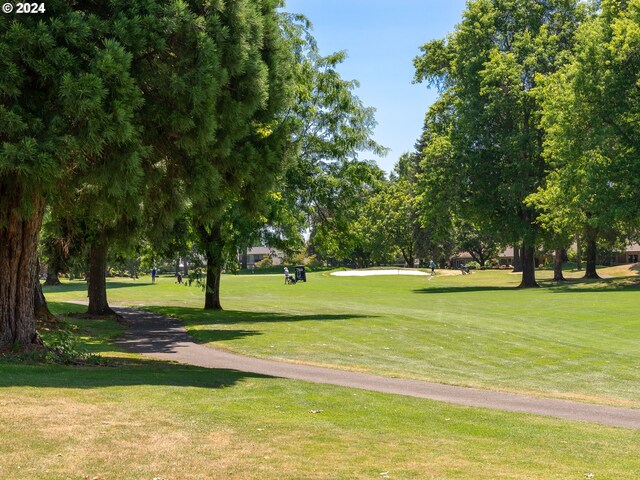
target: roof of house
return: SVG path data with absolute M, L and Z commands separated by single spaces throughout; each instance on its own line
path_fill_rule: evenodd
M 497 258 L 508 258 L 513 257 L 514 253 L 514 251 L 513 247 L 508 247 L 503 251 L 499 253 L 498 252 Z M 472 258 L 472 256 L 469 252 L 465 251 L 463 251 L 458 253 L 457 258 Z
M 273 255 L 282 256 L 282 252 L 274 248 L 272 248 L 264 246 L 255 246 L 257 247 L 252 247 L 248 250 L 247 254 L 252 255 Z

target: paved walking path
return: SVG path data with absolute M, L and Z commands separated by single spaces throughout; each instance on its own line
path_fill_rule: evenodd
M 280 377 L 429 399 L 461 405 L 536 414 L 567 419 L 635 429 L 640 429 L 640 409 L 625 409 L 553 399 L 539 398 L 515 394 L 452 386 L 419 381 L 383 377 L 353 372 L 254 358 L 231 353 L 194 343 L 179 320 L 153 313 L 126 308 L 113 308 L 132 324 L 118 344 L 128 350 L 155 358 L 209 368 L 228 369 L 276 377 Z

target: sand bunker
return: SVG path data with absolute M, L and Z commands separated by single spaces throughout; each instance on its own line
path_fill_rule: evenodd
M 429 276 L 429 273 L 417 270 L 405 269 L 387 269 L 383 270 L 354 270 L 340 271 L 331 273 L 331 275 L 338 276 L 363 276 L 386 275 L 404 275 L 425 276 Z

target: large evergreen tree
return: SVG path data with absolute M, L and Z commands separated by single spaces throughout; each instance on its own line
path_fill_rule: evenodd
M 131 55 L 109 34 L 110 28 L 95 15 L 77 10 L 68 2 L 54 0 L 47 3 L 47 13 L 42 15 L 0 16 L 0 162 L 0 349 L 15 345 L 27 345 L 36 339 L 33 289 L 35 278 L 37 241 L 48 197 L 63 189 L 70 178 L 85 175 L 99 182 L 105 180 L 96 172 L 109 170 L 135 176 L 138 159 L 135 149 L 136 133 L 132 120 L 141 95 L 130 75 Z M 125 156 L 104 154 L 116 150 L 130 152 Z M 87 188 L 99 186 L 88 182 Z
M 283 117 L 283 111 L 290 101 L 292 60 L 281 30 L 276 9 L 281 2 L 274 0 L 228 2 L 220 5 L 216 16 L 208 19 L 207 30 L 216 40 L 225 77 L 224 87 L 215 104 L 218 124 L 214 148 L 196 156 L 203 169 L 193 173 L 200 177 L 198 186 L 193 184 L 194 179 L 189 179 L 189 188 L 191 217 L 201 250 L 207 261 L 205 309 L 220 309 L 220 282 L 226 252 L 238 250 L 233 241 L 233 221 L 240 218 L 243 223 L 261 211 L 267 195 L 285 160 L 284 147 L 288 137 L 288 123 Z M 219 21 L 226 29 L 219 30 Z

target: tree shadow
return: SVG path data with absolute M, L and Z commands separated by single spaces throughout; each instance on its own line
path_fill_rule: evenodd
M 87 286 L 86 282 L 77 282 L 75 281 L 71 283 L 64 283 L 60 285 L 52 286 L 48 286 L 44 285 L 42 286 L 44 294 L 53 293 L 78 292 L 80 291 L 85 292 L 87 291 Z M 114 289 L 132 287 L 148 286 L 153 285 L 151 282 L 143 282 L 139 281 L 133 282 L 129 282 L 107 281 L 107 290 Z
M 479 285 L 477 286 L 442 287 L 436 286 L 434 287 L 418 289 L 414 289 L 412 293 L 423 294 L 453 293 L 475 292 L 490 291 L 515 291 L 519 290 L 518 286 L 495 286 Z
M 579 292 L 583 293 L 604 292 L 619 292 L 632 291 L 640 289 L 640 279 L 636 276 L 627 276 L 625 277 L 595 279 L 571 278 L 563 282 L 555 282 L 552 280 L 543 280 L 538 282 L 543 286 L 546 287 L 553 293 L 564 293 Z
M 265 323 L 288 322 L 313 321 L 323 322 L 328 321 L 336 321 L 376 317 L 372 315 L 350 314 L 290 314 L 270 312 L 260 312 L 229 310 L 215 311 L 209 311 L 197 308 L 179 307 L 158 307 L 154 306 L 149 309 L 159 313 L 183 320 L 186 324 L 193 325 L 209 325 L 213 324 L 224 325 L 231 325 L 245 323 Z
M 0 361 L 0 387 L 20 387 L 86 389 L 119 386 L 167 386 L 207 388 L 211 389 L 230 387 L 246 379 L 277 378 L 269 376 L 242 372 L 230 369 L 207 368 L 177 364 L 171 361 L 153 359 L 146 357 L 131 357 L 107 355 L 108 366 L 67 366 L 51 364 L 29 364 Z M 180 320 L 160 317 L 151 313 L 139 312 L 138 318 L 125 325 L 116 321 L 113 317 L 96 320 L 72 319 L 70 323 L 80 349 L 95 353 L 171 353 L 184 346 L 185 342 L 192 343 L 193 339 L 183 330 Z M 219 333 L 219 339 L 231 339 L 260 333 L 247 331 L 224 331 Z M 60 304 L 61 309 L 68 304 Z
M 640 289 L 640 279 L 636 276 L 629 276 L 623 277 L 596 279 L 570 278 L 563 282 L 557 282 L 550 279 L 541 279 L 537 280 L 538 285 L 544 289 L 554 293 L 572 293 L 570 292 L 583 293 L 603 291 L 620 292 Z M 454 293 L 491 291 L 518 291 L 521 289 L 517 286 L 466 285 L 457 287 L 453 286 L 445 287 L 435 286 L 428 288 L 417 289 L 413 290 L 414 293 L 425 294 Z
M 74 367 L 55 365 L 33 365 L 0 363 L 0 388 L 9 387 L 20 387 L 82 389 L 89 389 L 118 386 L 159 386 L 194 387 L 212 389 L 231 387 L 246 379 L 277 378 L 268 376 L 225 369 L 214 369 L 183 365 L 160 361 L 139 359 L 127 360 L 116 367 Z

